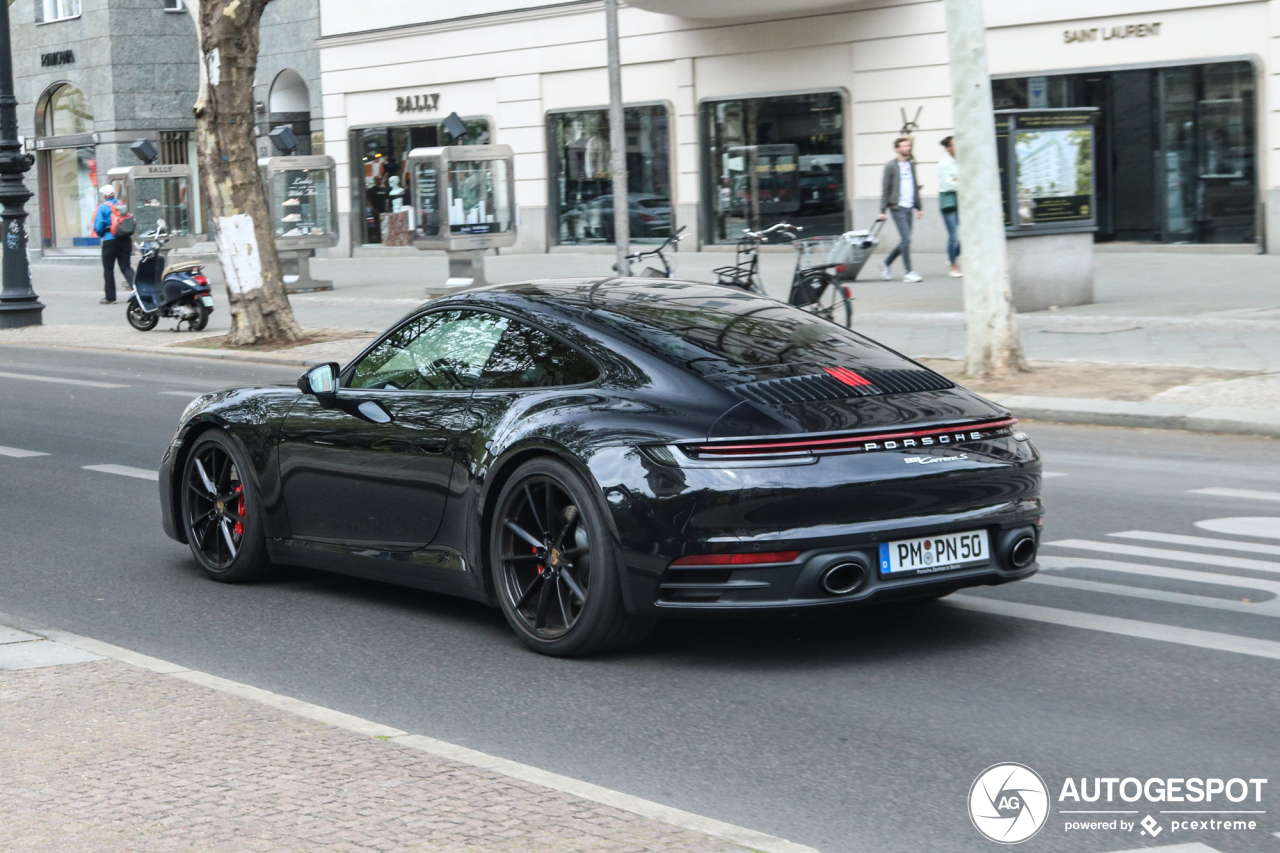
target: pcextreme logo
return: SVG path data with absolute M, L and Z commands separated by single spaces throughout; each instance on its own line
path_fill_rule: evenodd
M 1001 763 L 989 767 L 976 778 L 970 790 L 969 813 L 974 826 L 988 839 L 1002 844 L 1015 844 L 1028 840 L 1039 832 L 1046 823 L 1049 812 L 1049 794 L 1043 779 L 1032 768 L 1016 763 Z

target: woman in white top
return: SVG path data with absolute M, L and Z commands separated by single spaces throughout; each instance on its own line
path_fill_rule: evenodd
M 948 232 L 947 252 L 950 265 L 949 275 L 954 278 L 963 276 L 957 265 L 960 248 L 958 233 L 958 205 L 957 192 L 958 166 L 954 156 L 954 140 L 952 136 L 947 136 L 940 142 L 946 153 L 941 159 L 937 167 L 940 209 Z

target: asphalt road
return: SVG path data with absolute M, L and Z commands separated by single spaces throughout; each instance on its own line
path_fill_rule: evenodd
M 1280 442 L 1249 438 L 1049 425 L 1027 427 L 1046 457 L 1047 542 L 1045 568 L 1035 581 L 982 590 L 930 605 L 861 611 L 838 618 L 669 621 L 639 650 L 589 660 L 552 660 L 526 651 L 495 610 L 446 597 L 298 569 L 268 583 L 237 587 L 205 581 L 186 549 L 160 532 L 156 484 L 126 470 L 153 471 L 190 395 L 228 384 L 294 380 L 292 370 L 189 359 L 0 346 L 0 612 L 95 638 L 216 674 L 815 846 L 823 851 L 991 851 L 971 823 L 965 806 L 974 777 L 993 763 L 1016 761 L 1038 770 L 1055 801 L 1047 826 L 1022 849 L 1092 853 L 1200 840 L 1219 852 L 1280 850 L 1280 661 L 1252 652 L 1280 649 L 1280 501 L 1263 495 L 1195 494 L 1205 488 L 1280 494 Z M 1215 801 L 1212 807 L 1265 810 L 1253 832 L 1066 832 L 1060 810 L 1107 806 L 1055 802 L 1066 777 L 1267 778 L 1261 804 Z M 1115 802 L 1131 822 L 1149 814 L 1168 824 L 1167 805 Z M 1032 620 L 988 611 L 1031 604 Z M 125 465 L 126 475 L 84 469 Z M 1053 624 L 1065 615 L 1083 626 Z

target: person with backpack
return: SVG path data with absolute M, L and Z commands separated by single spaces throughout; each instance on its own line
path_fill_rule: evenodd
M 101 238 L 102 259 L 104 270 L 104 297 L 99 304 L 114 304 L 116 300 L 116 289 L 113 266 L 118 265 L 126 281 L 125 290 L 132 290 L 134 274 L 130 261 L 132 246 L 131 238 L 135 228 L 134 217 L 115 199 L 115 188 L 109 184 L 99 188 L 103 199 L 96 212 L 93 224 L 93 233 Z

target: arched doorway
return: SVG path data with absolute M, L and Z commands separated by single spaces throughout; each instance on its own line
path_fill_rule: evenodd
M 94 129 L 93 111 L 83 90 L 66 82 L 52 85 L 37 102 L 35 127 L 42 140 L 39 165 L 41 186 L 43 190 L 42 243 L 44 247 L 55 246 L 65 247 L 93 245 L 97 242 L 92 235 L 92 221 L 98 202 L 98 173 L 96 151 L 90 137 Z
M 300 155 L 307 155 L 312 153 L 310 120 L 311 116 L 311 107 L 309 89 L 303 78 L 294 69 L 285 69 L 278 74 L 272 84 L 268 101 L 269 129 L 282 125 L 289 125 L 297 136 L 299 144 L 295 154 Z

